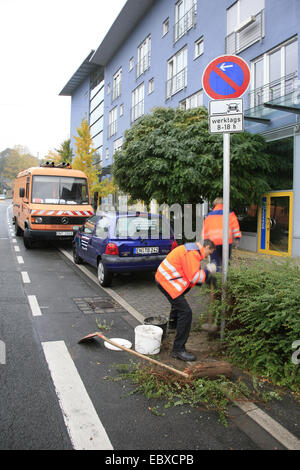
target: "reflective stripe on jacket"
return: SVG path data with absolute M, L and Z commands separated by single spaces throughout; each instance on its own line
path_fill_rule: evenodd
M 204 250 L 199 243 L 187 243 L 189 244 L 179 246 L 170 252 L 158 267 L 155 277 L 156 281 L 165 289 L 173 299 L 182 294 L 187 288 L 192 287 L 197 283 L 201 282 L 204 283 L 206 276 L 205 271 L 200 268 L 200 261 L 205 258 Z
M 215 245 L 223 245 L 223 204 L 217 204 L 212 211 L 208 213 L 208 214 L 204 220 L 202 234 L 202 239 L 209 239 L 215 243 Z M 229 244 L 231 244 L 233 238 L 241 238 L 242 235 L 240 229 L 239 223 L 237 218 L 234 212 L 230 212 L 229 217 Z

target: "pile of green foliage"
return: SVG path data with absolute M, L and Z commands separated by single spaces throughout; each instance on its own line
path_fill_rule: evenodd
M 234 363 L 249 370 L 253 373 L 262 375 L 277 385 L 286 386 L 294 390 L 300 391 L 300 365 L 294 364 L 292 360 L 294 342 L 300 340 L 300 268 L 293 261 L 279 262 L 266 262 L 260 261 L 254 265 L 230 268 L 227 281 L 225 307 L 226 323 L 225 340 L 228 354 Z M 212 305 L 216 318 L 219 318 L 224 305 L 221 300 L 216 300 Z
M 159 370 L 159 368 L 149 368 L 147 365 L 130 361 L 130 364 L 116 364 L 115 367 L 118 373 L 118 377 L 110 379 L 115 381 L 122 380 L 128 380 L 134 385 L 134 389 L 126 395 L 143 394 L 149 401 L 155 400 L 148 408 L 152 413 L 158 416 L 164 416 L 165 412 L 161 411 L 161 405 L 166 409 L 175 406 L 183 406 L 195 408 L 203 407 L 207 410 L 217 412 L 221 423 L 226 426 L 228 425 L 228 408 L 234 401 L 245 400 L 268 402 L 273 399 L 281 400 L 281 397 L 276 393 L 267 391 L 259 390 L 260 384 L 253 383 L 253 388 L 251 389 L 241 380 L 234 382 L 227 378 L 222 376 L 215 380 L 211 380 L 204 378 L 195 378 L 190 380 L 179 378 L 175 375 L 166 373 Z

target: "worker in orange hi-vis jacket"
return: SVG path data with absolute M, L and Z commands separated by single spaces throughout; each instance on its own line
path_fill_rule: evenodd
M 208 238 L 214 242 L 216 249 L 214 253 L 210 256 L 210 261 L 216 264 L 218 273 L 220 272 L 222 267 L 223 229 L 223 198 L 216 198 L 213 203 L 213 210 L 208 213 L 204 220 L 202 232 L 202 239 L 206 239 Z M 237 247 L 242 236 L 238 220 L 234 212 L 229 212 L 229 257 L 230 259 L 232 243 Z
M 179 246 L 170 252 L 158 267 L 155 278 L 158 287 L 167 298 L 171 305 L 171 311 L 168 325 L 170 329 L 176 329 L 176 333 L 173 346 L 172 356 L 184 361 L 195 361 L 197 356 L 185 350 L 185 345 L 188 339 L 192 322 L 192 311 L 187 301 L 184 296 L 190 289 L 196 285 L 200 285 L 205 282 L 210 283 L 212 277 L 216 270 L 215 264 L 208 264 L 205 269 L 201 269 L 200 262 L 214 252 L 215 246 L 213 242 L 209 240 L 204 240 L 203 244 L 197 243 L 189 243 Z

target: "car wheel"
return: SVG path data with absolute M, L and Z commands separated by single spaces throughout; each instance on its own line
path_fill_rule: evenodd
M 74 242 L 73 247 L 73 259 L 75 264 L 81 264 L 83 263 L 83 259 L 79 256 L 78 256 L 76 248 L 76 244 Z
M 27 227 L 26 229 L 25 227 L 23 239 L 24 245 L 26 249 L 31 249 L 33 246 L 32 237 L 31 239 L 30 233 Z
M 101 260 L 100 260 L 98 264 L 98 278 L 99 282 L 102 287 L 107 287 L 111 285 L 112 281 L 112 273 L 109 272 L 104 265 Z
M 14 230 L 16 236 L 20 236 L 22 235 L 22 231 L 20 227 L 18 226 L 17 219 L 15 219 L 15 223 Z

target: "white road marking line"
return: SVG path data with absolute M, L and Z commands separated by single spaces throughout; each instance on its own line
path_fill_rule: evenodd
M 264 429 L 288 449 L 293 450 L 300 450 L 300 440 L 288 431 L 282 426 L 257 407 L 254 403 L 248 402 L 235 402 L 235 405 L 245 412 L 248 416 L 260 425 Z M 142 315 L 132 307 L 123 299 L 111 289 L 105 288 L 104 290 L 118 302 L 132 315 L 142 324 L 144 321 L 144 316 Z M 101 287 L 96 276 L 89 272 L 84 266 L 75 265 L 80 269 L 92 280 L 100 287 Z M 65 250 L 59 249 L 65 256 L 73 262 L 73 257 Z
M 17 243 L 17 240 L 13 238 L 12 241 L 13 243 Z
M 19 264 L 24 264 L 24 260 L 22 256 L 17 256 L 17 260 Z
M 14 246 L 15 253 L 16 252 L 20 252 L 20 247 L 18 246 Z
M 33 316 L 41 316 L 42 314 L 42 313 L 39 306 L 38 302 L 35 295 L 28 295 L 28 299 L 32 313 Z
M 250 402 L 235 402 L 235 405 L 239 407 L 242 410 L 252 419 L 271 435 L 279 442 L 289 450 L 300 450 L 300 440 L 297 438 L 277 422 L 254 404 Z
M 27 272 L 21 272 L 22 279 L 23 283 L 31 283 L 29 276 Z
M 44 342 L 42 345 L 59 401 L 65 423 L 74 449 L 77 450 L 113 450 L 110 440 L 100 420 L 89 396 L 80 377 L 73 361 L 63 340 L 53 342 Z

